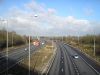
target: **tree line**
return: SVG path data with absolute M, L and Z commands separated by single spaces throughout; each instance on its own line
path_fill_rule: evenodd
M 22 36 L 13 31 L 12 32 L 8 32 L 8 45 L 9 47 L 14 46 L 22 45 L 27 43 L 28 41 L 28 36 Z M 7 31 L 5 29 L 1 29 L 3 30 L 0 30 L 0 49 L 2 49 L 6 48 L 7 44 Z

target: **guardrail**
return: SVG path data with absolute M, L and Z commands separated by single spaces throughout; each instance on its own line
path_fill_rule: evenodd
M 54 50 L 54 52 L 52 56 L 46 65 L 46 68 L 45 66 L 43 70 L 42 68 L 42 72 L 41 75 L 48 75 L 48 74 L 53 63 L 55 59 L 55 56 L 57 52 L 56 53 L 57 48 L 57 46 Z

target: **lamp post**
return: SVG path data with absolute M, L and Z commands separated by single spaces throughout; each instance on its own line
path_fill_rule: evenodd
M 79 38 L 79 33 L 77 33 L 77 40 L 78 46 L 79 48 L 80 37 Z
M 95 32 L 94 35 L 94 39 L 93 37 L 94 45 L 94 50 L 93 54 L 95 57 L 95 42 L 96 38 L 95 37 Z
M 14 33 L 12 31 L 12 49 L 13 47 L 13 37 Z
M 63 42 L 63 35 L 62 37 L 62 44 Z
M 7 26 L 6 30 L 7 28 L 7 32 L 6 45 L 6 58 L 7 62 L 6 65 L 6 70 L 7 72 L 6 73 L 8 74 L 8 21 L 3 19 L 0 19 L 0 21 L 5 22 Z
M 29 36 L 29 75 L 30 75 L 30 34 Z
M 7 75 L 8 73 L 8 21 L 6 19 L 7 27 L 7 49 L 6 53 L 7 57 Z
M 31 73 L 30 69 L 31 71 L 30 66 L 30 56 L 31 54 L 30 53 L 31 49 L 30 51 L 30 46 L 31 40 L 30 42 L 31 38 L 30 39 L 31 36 L 29 34 L 29 63 L 28 61 L 29 65 L 29 75 L 31 75 L 30 71 Z M 34 17 L 38 17 L 39 16 L 35 14 Z

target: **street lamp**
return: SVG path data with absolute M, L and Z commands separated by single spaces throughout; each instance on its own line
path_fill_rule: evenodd
M 6 19 L 7 27 L 7 49 L 6 53 L 7 57 L 7 75 L 8 73 L 8 21 Z
M 29 65 L 29 75 L 31 75 L 30 72 L 31 72 L 30 69 L 30 43 L 31 43 L 30 39 L 31 41 L 30 36 L 29 34 L 29 63 L 28 61 Z M 39 16 L 35 14 L 34 17 L 38 17 Z
M 5 22 L 7 26 L 6 30 L 7 28 L 7 36 L 6 40 L 7 38 L 6 45 L 7 49 L 6 50 L 6 55 L 7 65 L 6 70 L 7 68 L 7 75 L 8 73 L 8 21 L 3 19 L 0 19 L 0 21 Z
M 95 32 L 94 34 L 94 50 L 93 54 L 95 57 L 95 42 L 96 38 L 95 37 Z
M 78 46 L 79 44 L 80 38 L 78 34 Z
M 63 35 L 62 37 L 62 44 L 63 42 Z
M 7 49 L 7 53 L 8 51 L 8 21 L 3 19 L 0 19 L 0 21 L 5 22 L 7 25 L 7 29 L 6 27 L 7 31 L 7 43 L 6 41 L 7 47 L 6 45 Z M 8 57 L 8 52 L 7 55 Z
M 14 33 L 12 31 L 12 49 L 13 47 L 13 35 Z

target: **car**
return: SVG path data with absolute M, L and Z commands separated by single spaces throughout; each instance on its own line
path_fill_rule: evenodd
M 28 48 L 23 49 L 26 51 L 27 49 Z
M 42 45 L 44 45 L 44 42 L 42 42 Z
M 77 55 L 73 55 L 75 56 L 71 56 L 76 59 L 80 57 Z

